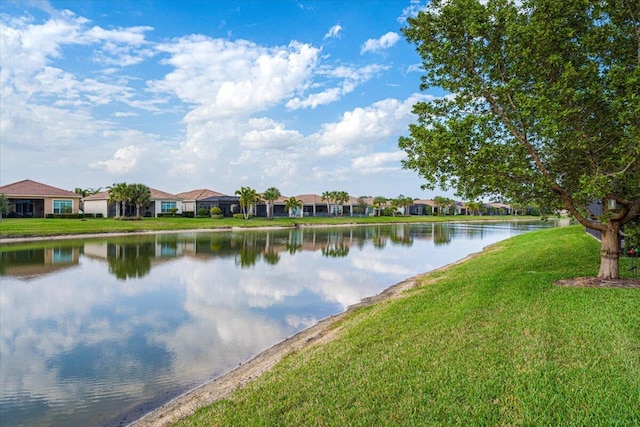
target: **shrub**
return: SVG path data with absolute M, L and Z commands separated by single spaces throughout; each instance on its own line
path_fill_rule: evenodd
M 245 218 L 244 214 L 240 213 L 235 213 L 237 214 L 233 214 L 233 218 L 238 219 L 245 219 Z M 249 214 L 248 219 L 251 219 L 252 217 L 252 215 L 250 215 Z
M 216 206 L 217 207 L 213 207 L 210 209 L 210 213 L 213 217 L 213 215 L 221 215 L 222 213 L 222 212 L 221 208 Z
M 203 208 L 199 208 L 197 211 L 197 216 L 200 217 L 204 217 L 209 215 L 207 209 Z
M 629 223 L 624 226 L 624 235 L 625 233 L 624 242 L 624 250 L 628 255 L 632 247 L 634 248 L 633 255 L 637 256 L 637 252 L 640 251 L 640 220 L 636 220 Z
M 73 213 L 61 213 L 57 214 L 51 213 L 45 214 L 45 218 L 49 219 L 53 218 L 58 219 L 80 219 L 85 218 L 85 214 Z

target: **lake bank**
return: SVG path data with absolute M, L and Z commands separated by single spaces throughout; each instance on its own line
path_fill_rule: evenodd
M 2 246 L 2 323 L 7 345 L 2 347 L 3 385 L 2 418 L 15 426 L 28 425 L 123 425 L 138 417 L 122 417 L 127 414 L 141 415 L 202 384 L 233 369 L 281 341 L 409 277 L 446 265 L 509 236 L 556 225 L 538 221 L 518 221 L 397 224 L 369 226 L 310 226 L 264 231 L 184 232 L 59 240 L 53 239 Z M 40 402 L 47 402 L 47 411 L 36 411 Z
M 350 418 L 373 424 L 393 419 L 396 425 L 413 425 L 418 420 L 437 424 L 482 421 L 522 424 L 537 421 L 595 425 L 606 419 L 624 425 L 638 425 L 640 413 L 624 396 L 640 395 L 640 350 L 632 345 L 640 336 L 640 302 L 634 289 L 568 289 L 553 285 L 554 280 L 596 273 L 598 246 L 577 227 L 572 227 L 565 237 L 557 229 L 509 239 L 446 267 L 403 281 L 381 295 L 378 304 L 331 318 L 256 357 L 227 377 L 189 393 L 140 419 L 134 426 L 165 426 L 213 401 L 217 403 L 185 421 L 184 425 L 294 424 L 304 419 L 325 425 L 344 425 Z M 425 392 L 431 403 L 419 403 Z M 272 363 L 294 352 L 277 366 Z M 393 349 L 394 358 L 386 356 Z

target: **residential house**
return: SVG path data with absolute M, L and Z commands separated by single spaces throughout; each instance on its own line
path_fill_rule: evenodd
M 320 216 L 345 215 L 349 216 L 353 215 L 353 207 L 358 204 L 358 199 L 354 197 L 350 196 L 348 201 L 341 205 L 323 200 L 321 195 L 315 194 L 303 194 L 295 196 L 296 199 L 303 202 L 302 212 L 303 216 Z
M 241 213 L 240 206 L 240 198 L 236 196 L 220 195 L 212 196 L 202 199 L 196 201 L 196 211 L 202 208 L 208 211 L 213 207 L 218 207 L 222 210 L 222 215 L 226 217 L 232 216 L 237 213 Z
M 295 196 L 295 198 L 303 203 L 302 212 L 303 216 L 329 216 L 331 205 L 328 206 L 326 200 L 322 200 L 322 196 L 315 194 L 303 194 Z
M 192 212 L 195 216 L 200 208 L 206 208 L 202 203 L 198 203 L 202 201 L 211 197 L 215 197 L 224 196 L 224 194 L 212 190 L 206 189 L 196 189 L 198 190 L 193 190 L 176 194 L 176 196 L 182 199 L 182 212 Z
M 273 217 L 286 217 L 290 214 L 285 209 L 287 197 L 282 195 L 273 202 Z M 259 217 L 267 217 L 268 209 L 266 199 L 261 202 L 256 204 L 256 210 L 255 215 Z M 259 196 L 263 197 L 263 193 Z
M 493 202 L 490 203 L 485 203 L 484 205 L 485 209 L 489 215 L 511 215 L 512 211 L 512 206 L 503 203 Z
M 182 199 L 175 195 L 158 190 L 150 188 L 151 195 L 149 203 L 141 208 L 140 215 L 146 217 L 156 217 L 162 213 L 170 213 L 172 209 L 177 209 L 176 214 L 182 214 Z M 90 214 L 102 214 L 103 217 L 114 217 L 116 213 L 116 204 L 109 201 L 109 192 L 106 191 L 84 198 L 84 212 Z M 127 205 L 123 216 L 136 216 L 136 206 L 131 205 Z
M 416 199 L 413 203 L 409 208 L 409 215 L 428 215 L 437 213 L 437 206 L 433 200 L 425 199 Z
M 0 194 L 4 194 L 8 201 L 9 207 L 8 217 L 35 218 L 43 218 L 48 214 L 78 213 L 82 196 L 71 191 L 65 190 L 27 179 L 2 186 L 0 186 Z

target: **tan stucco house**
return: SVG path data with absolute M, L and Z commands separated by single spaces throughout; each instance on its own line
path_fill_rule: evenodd
M 30 180 L 24 180 L 1 186 L 0 187 L 0 194 L 4 194 L 8 200 L 9 208 L 8 217 L 33 218 L 44 218 L 47 214 L 78 213 L 82 196 L 73 192 Z
M 140 216 L 149 217 L 156 217 L 161 213 L 169 213 L 172 208 L 178 209 L 176 214 L 180 215 L 183 211 L 182 198 L 175 195 L 151 188 L 150 189 L 151 196 L 149 204 L 141 208 Z M 109 192 L 105 191 L 84 198 L 84 212 L 88 214 L 100 214 L 104 217 L 115 217 L 115 203 L 109 203 Z M 136 216 L 136 206 L 127 206 L 126 216 Z

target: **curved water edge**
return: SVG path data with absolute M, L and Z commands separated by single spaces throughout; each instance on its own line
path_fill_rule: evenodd
M 419 287 L 422 278 L 435 272 L 442 271 L 480 255 L 496 242 L 458 260 L 440 267 L 403 280 L 387 288 L 377 295 L 366 297 L 359 302 L 350 306 L 344 311 L 321 320 L 317 323 L 291 336 L 267 349 L 245 362 L 240 363 L 238 367 L 191 390 L 162 405 L 129 424 L 128 427 L 166 427 L 193 414 L 198 410 L 215 402 L 229 397 L 235 391 L 244 387 L 272 368 L 285 357 L 308 346 L 324 343 L 332 339 L 340 329 L 332 326 L 355 310 L 376 304 L 389 299 L 401 297 L 407 290 Z M 557 220 L 558 225 L 569 225 L 569 219 Z M 322 225 L 312 225 L 316 227 L 322 227 Z M 452 222 L 463 223 L 466 221 Z
M 401 297 L 405 291 L 420 286 L 420 282 L 423 277 L 438 271 L 442 271 L 480 255 L 483 251 L 470 254 L 459 260 L 441 267 L 404 280 L 391 286 L 375 296 L 367 297 L 360 302 L 348 307 L 346 311 L 333 315 L 320 321 L 316 324 L 293 335 L 265 350 L 244 363 L 240 363 L 238 367 L 183 394 L 147 413 L 126 426 L 131 427 L 166 427 L 193 414 L 198 410 L 215 402 L 229 397 L 235 391 L 244 387 L 272 368 L 286 356 L 309 346 L 329 342 L 340 330 L 332 326 L 357 309 L 373 305 L 385 300 Z
M 458 224 L 462 223 L 475 224 L 485 224 L 493 222 L 532 222 L 532 218 L 510 218 L 506 219 L 498 217 L 479 220 L 468 221 L 466 220 L 454 220 L 442 222 L 392 222 L 370 223 L 346 222 L 339 224 L 298 224 L 290 226 L 282 226 L 278 225 L 255 227 L 239 227 L 235 226 L 229 227 L 203 228 L 183 229 L 151 230 L 124 232 L 112 232 L 77 234 L 66 234 L 43 236 L 0 237 L 0 244 L 22 243 L 55 240 L 73 240 L 89 238 L 114 237 L 119 237 L 141 235 L 175 234 L 190 233 L 229 232 L 281 230 L 312 228 L 330 228 L 353 227 L 380 226 L 407 225 L 434 224 Z M 568 224 L 569 219 L 565 218 L 561 219 L 550 219 L 547 221 L 565 222 Z
M 453 262 L 492 243 L 526 231 L 556 225 L 539 222 L 441 223 L 338 227 L 311 227 L 262 231 L 256 230 L 159 233 L 89 238 L 44 241 L 41 250 L 31 242 L 23 254 L 16 245 L 7 245 L 2 255 L 2 372 L 2 418 L 16 425 L 124 425 L 164 404 L 179 396 L 195 396 L 190 390 L 207 390 L 238 377 L 243 370 L 264 362 L 265 355 L 299 341 L 305 334 L 321 333 L 310 340 L 324 339 L 322 326 L 355 304 L 371 302 L 402 286 L 406 279 Z

